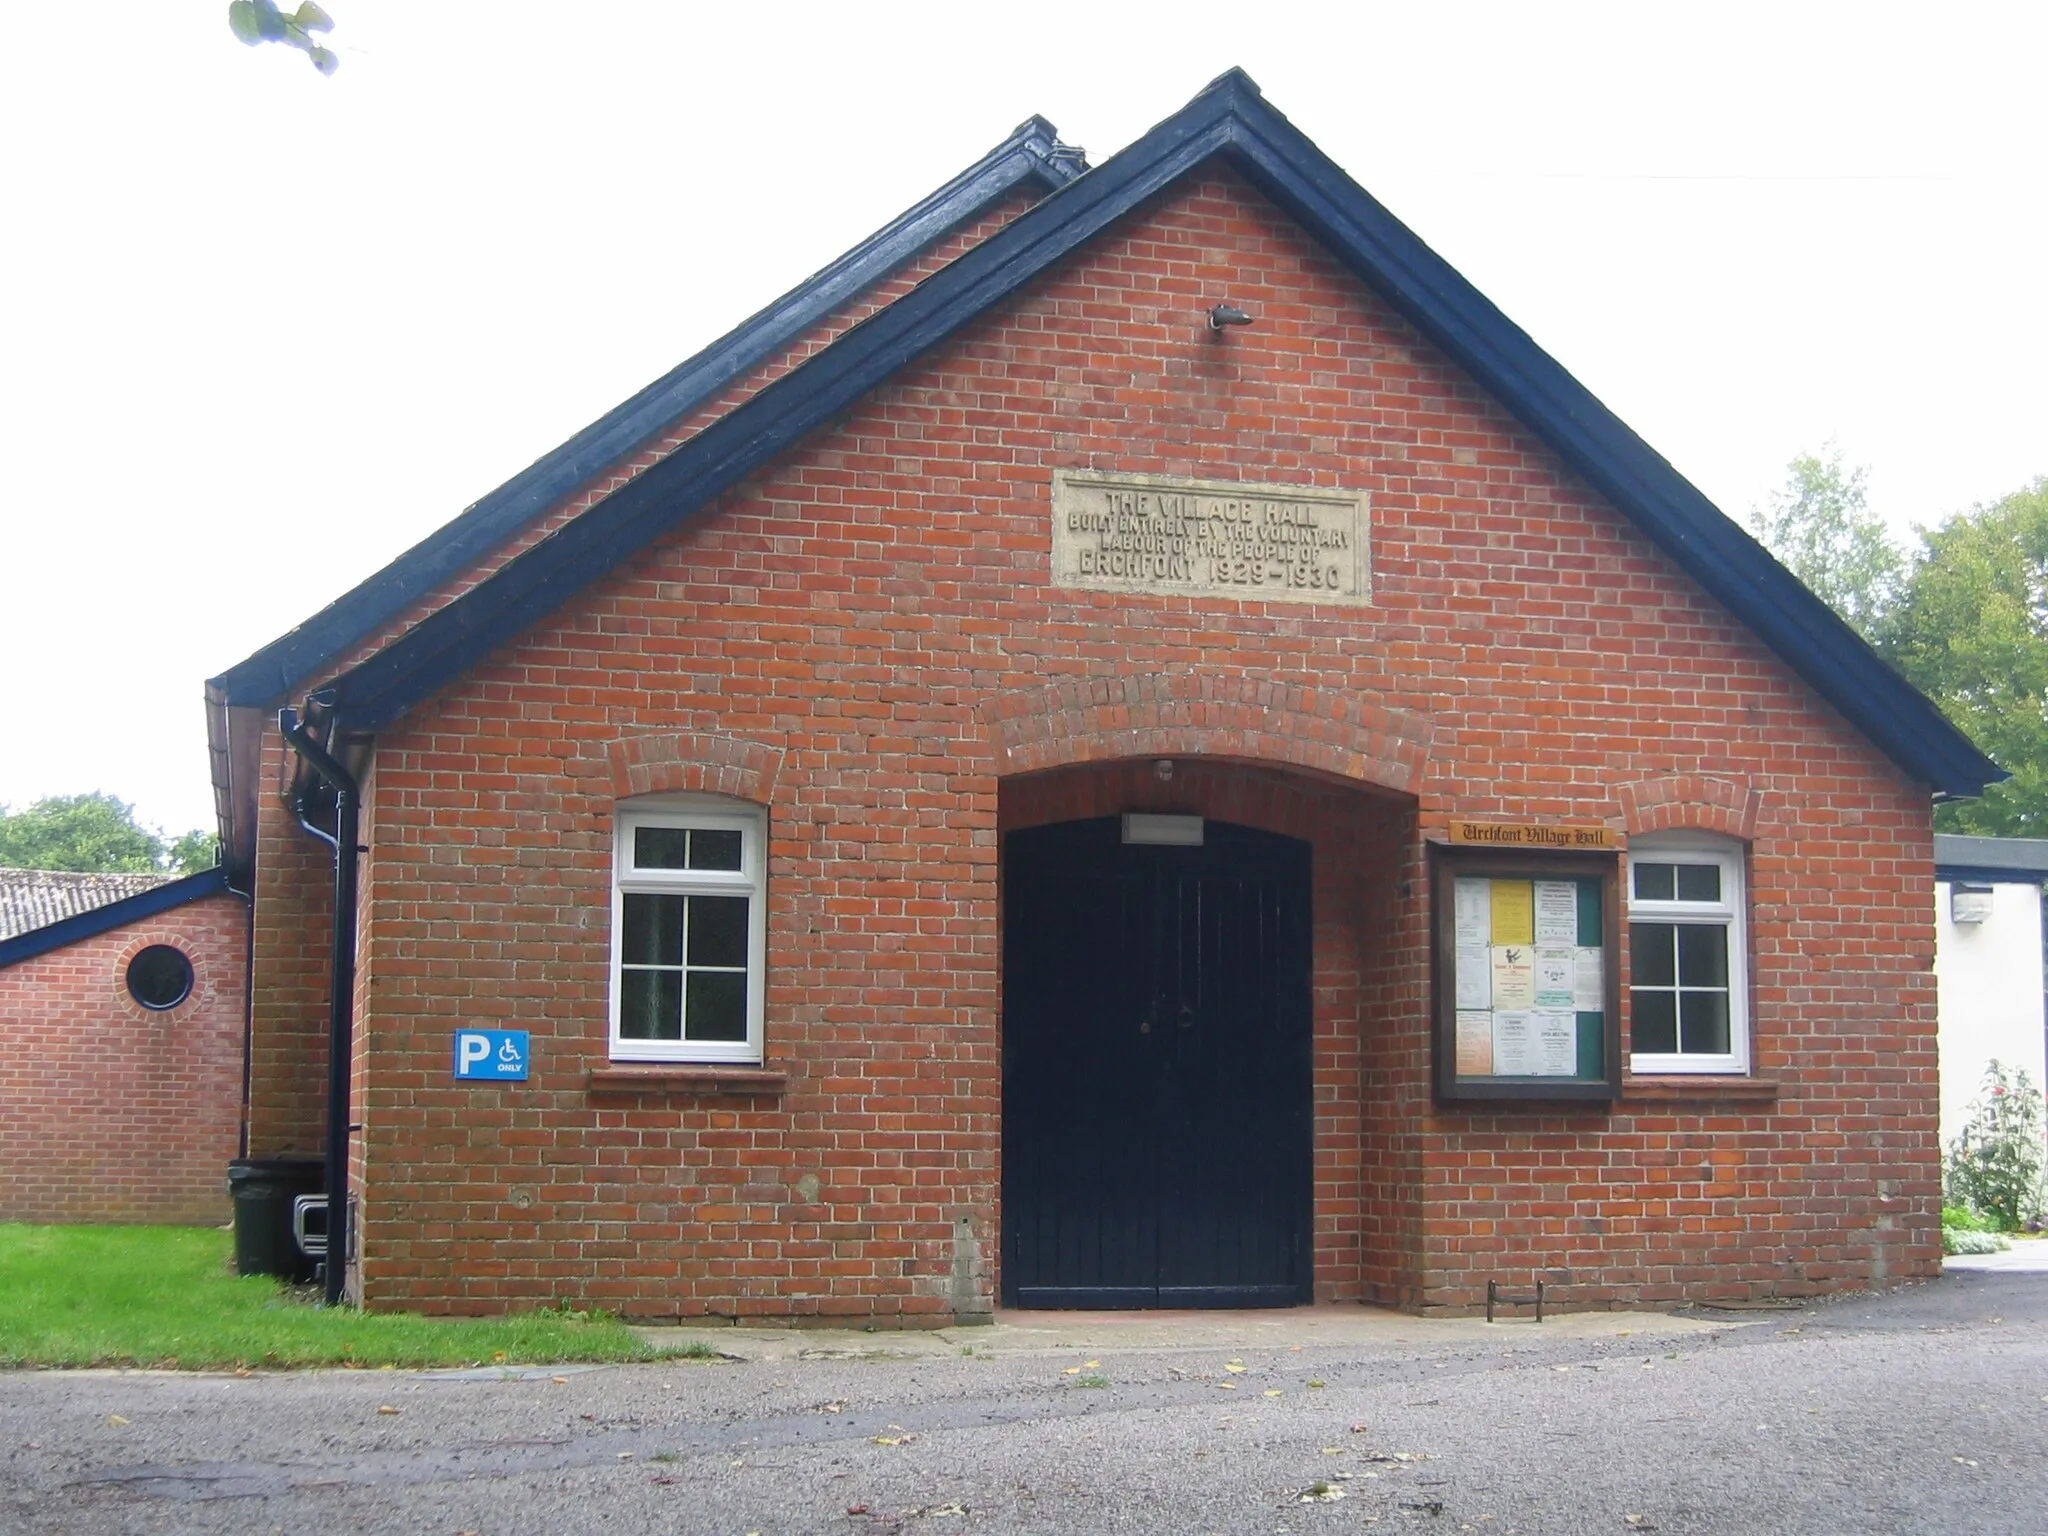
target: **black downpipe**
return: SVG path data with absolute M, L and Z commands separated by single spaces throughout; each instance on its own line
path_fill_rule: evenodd
M 324 1268 L 326 1305 L 340 1304 L 350 1237 L 347 1196 L 353 1008 L 355 977 L 360 786 L 347 769 L 312 737 L 295 709 L 287 707 L 279 711 L 279 728 L 286 742 L 335 794 L 335 830 L 331 837 L 309 823 L 300 809 L 301 824 L 332 846 L 335 854 L 332 952 L 330 970 L 330 1027 L 325 1182 L 328 1222 L 327 1250 Z

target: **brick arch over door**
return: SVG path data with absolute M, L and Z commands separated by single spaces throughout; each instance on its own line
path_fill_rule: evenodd
M 1432 729 L 1427 717 L 1384 707 L 1351 693 L 1267 680 L 1219 677 L 1183 672 L 1120 678 L 1075 679 L 995 695 L 985 707 L 995 752 L 996 773 L 1002 777 L 1125 758 L 1226 758 L 1304 769 L 1405 794 L 1416 793 L 1428 761 Z

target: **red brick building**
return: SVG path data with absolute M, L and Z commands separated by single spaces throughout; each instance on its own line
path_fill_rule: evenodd
M 1580 1307 L 1795 1295 L 1929 1276 L 1938 1267 L 1930 796 L 1974 793 L 1999 773 L 1789 575 L 1233 73 L 1119 155 L 1092 169 L 1038 120 L 821 274 L 600 421 L 318 616 L 209 685 L 216 779 L 231 874 L 255 893 L 250 1154 L 314 1154 L 344 1106 L 352 1286 L 366 1304 L 481 1313 L 572 1298 L 633 1314 L 939 1322 L 1021 1305 L 1261 1305 L 1317 1298 L 1470 1311 L 1493 1279 Z M 516 1053 L 524 1079 L 478 1079 L 455 1043 L 460 1030 L 496 1030 L 473 1049 Z M 360 871 L 337 886 L 325 834 L 359 814 Z M 337 1081 L 327 1059 L 334 991 L 349 1054 Z M 335 890 L 349 963 L 331 987 Z
M 186 878 L 0 870 L 0 1221 L 218 1223 L 228 1217 L 227 1162 L 237 1155 L 241 1128 L 249 909 L 216 871 Z

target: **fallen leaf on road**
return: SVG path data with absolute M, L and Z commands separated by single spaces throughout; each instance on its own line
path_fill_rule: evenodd
M 1234 1360 L 1225 1364 L 1225 1371 L 1232 1374 L 1243 1374 L 1247 1369 L 1241 1361 Z
M 963 1516 L 969 1513 L 966 1506 L 956 1503 L 929 1507 L 919 1511 L 920 1514 L 928 1516 Z
M 568 1384 L 568 1378 L 560 1375 L 555 1375 L 550 1378 L 554 1384 Z
M 1263 1395 L 1268 1398 L 1278 1398 L 1283 1396 L 1283 1391 L 1275 1389 L 1264 1390 Z
M 1326 1383 L 1322 1380 L 1318 1379 L 1310 1379 L 1305 1385 L 1311 1389 L 1322 1389 L 1326 1387 Z
M 875 1436 L 872 1443 L 885 1446 L 900 1446 L 908 1443 L 915 1437 L 910 1435 L 906 1434 L 897 1436 Z
M 1100 1368 L 1100 1360 L 1090 1360 L 1085 1362 L 1083 1368 L 1091 1370 Z
M 107 1418 L 107 1424 L 114 1426 L 126 1426 L 132 1422 L 128 1417 L 120 1414 L 109 1414 Z
M 1213 1384 L 1219 1389 L 1226 1390 L 1237 1390 L 1239 1384 L 1232 1382 L 1222 1382 Z
M 846 1510 L 847 1515 L 852 1516 L 866 1515 L 870 1512 L 868 1504 L 863 1503 L 848 1506 Z
M 1975 1467 L 1979 1465 L 1978 1461 L 1959 1456 L 1954 1456 L 1950 1459 L 1955 1463 L 1969 1467 Z
M 1360 1422 L 1350 1426 L 1349 1432 L 1355 1434 L 1362 1434 L 1368 1432 L 1368 1424 Z
M 1340 1487 L 1328 1482 L 1318 1481 L 1298 1495 L 1298 1502 L 1307 1503 L 1329 1502 L 1346 1497 L 1346 1491 Z
M 1656 1529 L 1655 1525 L 1647 1515 L 1639 1513 L 1630 1513 L 1625 1515 L 1625 1524 L 1634 1529 L 1648 1531 Z
M 818 1412 L 838 1414 L 844 1411 L 845 1405 L 844 1400 L 832 1400 L 819 1405 Z
M 376 1411 L 379 1415 L 390 1416 L 400 1415 L 401 1410 L 393 1405 L 385 1404 L 379 1406 Z
M 1082 1368 L 1078 1366 L 1072 1367 L 1064 1368 L 1062 1373 L 1070 1376 L 1079 1374 Z

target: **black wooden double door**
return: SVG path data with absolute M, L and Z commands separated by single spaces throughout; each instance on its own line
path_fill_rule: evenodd
M 1311 1300 L 1310 846 L 1295 839 L 1210 820 L 1201 847 L 1125 844 L 1115 817 L 1015 831 L 1005 839 L 1003 1184 L 1005 1304 L 1024 1307 L 1242 1307 L 1291 1305 Z

